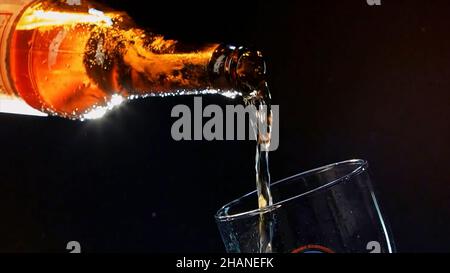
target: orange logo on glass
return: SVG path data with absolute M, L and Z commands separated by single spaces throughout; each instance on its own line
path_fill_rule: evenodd
M 298 248 L 292 251 L 291 253 L 335 253 L 334 251 L 329 248 L 319 245 L 312 244 L 310 245 L 306 245 Z

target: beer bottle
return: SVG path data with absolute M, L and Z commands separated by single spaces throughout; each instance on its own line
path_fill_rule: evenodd
M 195 47 L 185 45 L 139 28 L 125 12 L 118 12 L 89 0 L 1 0 L 0 7 L 0 112 L 53 115 L 74 119 L 96 118 L 123 101 L 143 97 L 210 93 L 247 98 L 257 96 L 259 86 L 264 80 L 266 70 L 262 55 L 259 51 L 222 44 L 211 44 Z

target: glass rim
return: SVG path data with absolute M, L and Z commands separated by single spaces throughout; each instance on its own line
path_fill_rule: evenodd
M 241 200 L 257 193 L 256 190 L 245 195 L 228 203 L 219 209 L 215 215 L 216 221 L 221 222 L 232 221 L 234 220 L 256 216 L 273 211 L 294 200 L 308 196 L 316 192 L 327 189 L 348 180 L 357 175 L 358 175 L 368 169 L 368 161 L 361 159 L 349 159 L 351 160 L 346 160 L 305 171 L 280 180 L 272 184 L 271 187 L 289 181 L 293 179 L 331 169 L 342 165 L 357 164 L 358 166 L 347 174 L 335 179 L 320 186 L 315 187 L 312 189 L 301 193 L 292 197 L 279 201 L 271 206 L 263 209 L 258 208 L 253 210 L 238 213 L 230 215 L 224 215 L 228 209 L 240 202 Z

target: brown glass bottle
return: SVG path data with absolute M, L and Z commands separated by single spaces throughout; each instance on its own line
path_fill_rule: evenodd
M 0 39 L 0 72 L 0 95 L 13 97 L 44 113 L 77 119 L 87 117 L 95 109 L 108 107 L 118 101 L 148 96 L 159 96 L 183 94 L 212 93 L 254 96 L 265 75 L 265 65 L 260 52 L 249 50 L 245 48 L 214 44 L 207 45 L 188 50 L 176 41 L 164 39 L 162 36 L 150 33 L 138 28 L 126 14 L 109 10 L 90 1 L 54 1 L 6 0 L 8 4 L 0 4 L 0 14 L 13 14 L 6 19 L 0 16 L 5 23 L 0 28 L 4 35 Z

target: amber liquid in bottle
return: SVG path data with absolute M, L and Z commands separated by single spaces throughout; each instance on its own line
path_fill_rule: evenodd
M 176 41 L 166 40 L 160 36 L 148 33 L 134 27 L 128 17 L 119 13 L 106 13 L 84 7 L 89 12 L 65 11 L 58 4 L 45 2 L 28 7 L 17 24 L 11 39 L 10 60 L 10 76 L 16 91 L 20 97 L 33 107 L 44 112 L 70 118 L 82 118 L 97 107 L 106 106 L 113 96 L 126 99 L 148 95 L 162 95 L 177 92 L 192 92 L 213 89 L 209 73 L 207 69 L 217 45 L 210 45 L 192 52 L 181 52 Z

